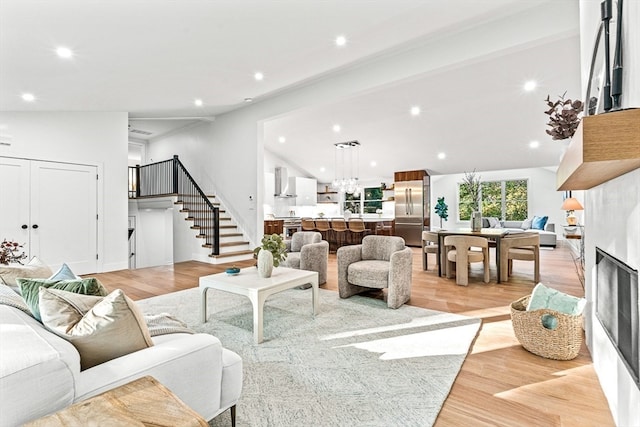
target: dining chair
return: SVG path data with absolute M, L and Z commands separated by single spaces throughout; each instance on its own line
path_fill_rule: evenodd
M 502 280 L 508 280 L 508 277 L 512 275 L 513 265 L 513 260 L 534 261 L 534 282 L 538 283 L 540 278 L 539 269 L 540 258 L 539 254 L 540 244 L 540 235 L 537 233 L 522 233 L 515 236 L 506 236 L 502 238 L 500 248 L 500 272 Z
M 313 219 L 311 218 L 302 218 L 301 221 L 301 231 L 316 231 L 315 223 Z
M 337 251 L 337 249 L 344 245 L 345 245 L 348 231 L 346 221 L 342 218 L 331 218 L 331 228 L 333 236 L 333 241 L 334 245 L 329 247 L 333 251 Z
M 436 261 L 436 265 L 440 264 L 437 256 L 438 250 L 438 234 L 434 232 L 428 231 L 423 231 L 422 234 L 423 270 L 428 270 L 428 254 L 431 253 L 435 254 Z
M 456 284 L 465 286 L 468 285 L 468 272 L 469 264 L 475 262 L 483 262 L 484 266 L 484 283 L 489 283 L 490 277 L 488 239 L 483 237 L 475 236 L 465 236 L 453 235 L 444 237 L 444 244 L 445 248 L 452 247 L 456 248 L 447 251 L 447 261 L 446 270 L 447 278 L 451 278 L 451 274 L 454 262 L 456 265 Z M 471 248 L 480 248 L 480 250 Z
M 362 218 L 353 218 L 348 221 L 348 225 L 350 244 L 361 244 L 364 236 L 370 234 L 370 230 L 365 227 L 364 222 Z

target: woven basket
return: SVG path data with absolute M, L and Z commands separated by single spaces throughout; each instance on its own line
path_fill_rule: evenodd
M 511 304 L 511 318 L 514 331 L 518 340 L 524 348 L 532 353 L 546 358 L 560 360 L 570 360 L 576 358 L 581 346 L 583 333 L 582 326 L 582 315 L 569 315 L 548 309 L 541 309 L 530 311 L 526 310 L 531 295 L 519 299 Z M 542 317 L 545 313 L 557 318 L 557 328 L 548 330 L 542 323 Z

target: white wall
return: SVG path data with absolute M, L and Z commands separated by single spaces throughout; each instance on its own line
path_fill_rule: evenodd
M 640 426 L 640 392 L 624 365 L 595 315 L 595 286 L 596 282 L 595 251 L 596 246 L 629 265 L 634 269 L 640 269 L 640 168 L 622 176 L 586 191 L 585 219 L 585 295 L 588 301 L 585 323 L 587 341 L 593 360 L 595 369 L 617 425 L 622 426 Z
M 173 255 L 173 208 L 165 208 L 157 209 L 146 208 L 138 210 L 136 215 L 137 233 L 137 241 L 136 268 L 142 268 L 161 265 L 169 265 L 174 262 Z
M 172 159 L 174 155 L 178 155 L 180 160 L 195 180 L 205 193 L 213 191 L 213 185 L 212 178 L 210 174 L 210 166 L 208 160 L 214 151 L 210 136 L 211 126 L 211 122 L 203 122 L 194 126 L 190 126 L 170 135 L 151 140 L 147 145 L 146 155 L 149 160 L 145 163 L 153 163 Z
M 477 175 L 484 181 L 523 179 L 528 179 L 528 210 L 530 219 L 534 216 L 549 216 L 548 222 L 556 224 L 556 233 L 562 239 L 562 225 L 566 223 L 565 219 L 565 212 L 560 210 L 562 203 L 562 192 L 556 191 L 556 176 L 555 171 L 545 168 L 530 168 L 524 169 L 478 172 Z M 431 176 L 431 224 L 439 227 L 440 219 L 434 211 L 438 198 L 444 196 L 445 202 L 448 206 L 448 221 L 443 221 L 443 228 L 469 227 L 469 220 L 458 222 L 457 192 L 458 184 L 462 182 L 464 174 Z
M 640 426 L 640 392 L 631 379 L 615 349 L 595 316 L 593 305 L 595 301 L 595 245 L 636 269 L 640 269 L 640 170 L 636 170 L 584 192 L 585 244 L 585 295 L 588 301 L 585 322 L 587 343 L 593 359 L 595 369 L 617 425 L 624 426 Z M 622 106 L 627 107 L 640 107 L 640 1 L 625 1 L 623 26 L 624 68 Z M 586 93 L 589 69 L 597 26 L 600 21 L 600 1 L 580 0 L 580 10 L 582 81 L 583 93 Z
M 3 135 L 11 135 L 12 146 L 0 146 L 0 155 L 4 156 L 92 165 L 97 166 L 101 175 L 98 186 L 98 266 L 99 272 L 126 269 L 128 265 L 127 220 L 127 196 L 128 118 L 127 113 L 120 112 L 95 113 L 91 112 L 0 112 L 0 123 L 3 127 Z

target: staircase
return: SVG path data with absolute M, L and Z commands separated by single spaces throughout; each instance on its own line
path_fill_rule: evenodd
M 212 226 L 199 225 L 198 219 L 200 215 L 204 213 L 203 210 L 198 208 L 199 203 L 192 201 L 189 195 L 178 195 L 175 204 L 183 207 L 179 210 L 186 215 L 185 220 L 193 223 L 189 228 L 196 231 L 195 238 L 206 240 L 200 246 L 206 249 L 206 259 L 200 259 L 198 260 L 215 264 L 239 261 L 253 258 L 253 252 L 250 247 L 250 243 L 245 239 L 243 234 L 233 219 L 226 210 L 222 207 L 220 202 L 216 200 L 215 196 L 206 195 L 211 204 L 219 209 L 219 254 L 212 254 L 213 245 L 206 242 L 207 236 L 214 232 Z
M 173 159 L 142 166 L 129 167 L 129 198 L 135 199 L 174 196 L 174 204 L 181 205 L 180 212 L 185 214 L 185 220 L 191 222 L 190 229 L 196 232 L 195 237 L 202 240 L 201 254 L 196 252 L 192 256 L 198 260 L 215 264 L 251 259 L 254 253 L 249 247 L 250 243 L 244 239 L 244 235 L 234 220 L 214 196 L 209 196 L 204 193 L 178 158 L 174 155 Z

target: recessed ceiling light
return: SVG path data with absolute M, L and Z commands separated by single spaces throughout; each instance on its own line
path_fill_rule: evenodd
M 73 52 L 69 48 L 60 46 L 56 49 L 56 53 L 59 57 L 67 59 L 72 57 L 73 56 Z
M 371 161 L 370 164 L 371 167 L 375 167 L 377 166 L 377 162 L 375 161 Z
M 341 131 L 341 126 L 338 124 L 334 124 L 332 128 L 334 132 L 338 133 L 339 132 Z
M 256 72 L 254 75 L 254 79 L 257 81 L 262 81 L 264 78 L 264 76 L 262 72 Z
M 416 116 L 420 115 L 421 111 L 421 108 L 418 106 L 412 106 L 410 112 L 412 116 Z
M 35 101 L 35 99 L 36 99 L 34 95 L 30 93 L 25 93 L 21 95 L 21 96 L 24 101 L 31 102 Z
M 248 97 L 246 98 L 244 98 L 244 102 L 246 103 L 250 103 L 254 100 L 252 98 Z
M 326 168 L 324 167 L 320 167 L 320 172 L 325 172 L 326 170 Z
M 533 149 L 534 149 L 538 148 L 540 144 L 539 141 L 535 140 L 529 143 L 529 147 Z
M 532 80 L 528 80 L 530 81 L 525 82 L 524 87 L 523 85 L 524 90 L 530 92 L 534 90 L 537 86 L 537 85 L 536 81 Z
M 340 47 L 345 46 L 347 41 L 346 37 L 343 35 L 339 35 L 341 36 L 337 36 L 335 40 L 335 44 Z
M 195 105 L 199 107 L 203 106 L 203 101 L 200 99 L 195 99 L 194 102 Z
M 280 136 L 278 139 L 278 140 L 280 143 L 284 143 L 286 142 L 286 138 L 284 136 Z
M 444 152 L 440 152 L 439 154 L 438 152 L 437 158 L 441 160 L 446 158 L 446 154 Z

